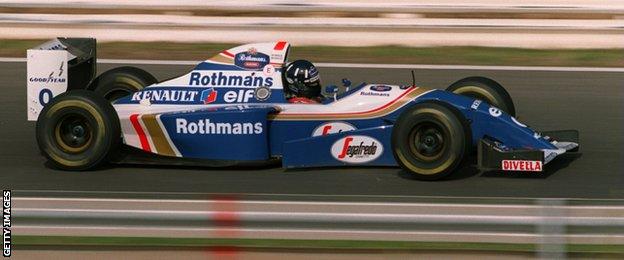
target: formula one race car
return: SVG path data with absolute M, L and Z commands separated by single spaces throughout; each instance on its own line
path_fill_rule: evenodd
M 536 132 L 517 120 L 512 99 L 505 89 L 495 81 L 481 77 L 472 77 L 459 80 L 443 91 L 410 85 L 362 84 L 356 86 L 346 85 L 344 90 L 334 86 L 325 88 L 326 98 L 317 104 L 289 103 L 285 96 L 283 75 L 290 45 L 286 42 L 248 44 L 232 48 L 198 64 L 187 74 L 160 83 L 146 71 L 132 67 L 121 67 L 107 71 L 95 78 L 95 39 L 71 38 L 58 38 L 28 51 L 28 120 L 37 120 L 36 135 L 41 151 L 55 167 L 67 170 L 89 170 L 106 163 L 186 164 L 208 166 L 254 165 L 279 162 L 286 168 L 337 166 L 400 166 L 418 179 L 435 180 L 451 174 L 470 153 L 477 152 L 478 167 L 485 170 L 540 171 L 557 156 L 569 151 L 578 151 L 578 130 Z

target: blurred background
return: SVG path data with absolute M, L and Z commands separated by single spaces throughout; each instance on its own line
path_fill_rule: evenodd
M 624 145 L 624 0 L 383 0 L 326 0 L 306 1 L 284 0 L 183 0 L 167 1 L 145 0 L 0 0 L 0 74 L 5 92 L 0 98 L 0 150 L 0 185 L 14 191 L 14 257 L 20 259 L 46 258 L 99 259 L 278 259 L 501 259 L 624 258 L 624 159 L 621 149 Z M 45 167 L 34 138 L 34 124 L 26 122 L 25 107 L 26 50 L 56 37 L 97 37 L 98 72 L 128 64 L 148 70 L 161 80 L 188 72 L 195 63 L 241 43 L 286 40 L 292 44 L 290 60 L 305 58 L 318 64 L 325 84 L 338 84 L 345 76 L 357 82 L 408 84 L 414 69 L 418 85 L 444 88 L 462 77 L 480 75 L 496 79 L 511 92 L 522 121 L 537 129 L 580 129 L 582 154 L 563 162 L 556 162 L 542 175 L 481 173 L 470 165 L 449 180 L 432 183 L 411 180 L 396 168 L 313 169 L 305 170 L 261 169 L 257 170 L 119 166 L 85 174 L 63 172 Z
M 462 0 L 418 1 L 396 0 L 377 1 L 369 0 L 300 1 L 284 0 L 215 1 L 183 0 L 176 1 L 122 0 L 67 1 L 63 0 L 32 0 L 10 1 L 2 0 L 0 4 L 0 38 L 6 40 L 47 39 L 62 35 L 68 37 L 96 37 L 101 44 L 100 58 L 125 58 L 200 59 L 225 46 L 209 44 L 228 44 L 285 40 L 298 47 L 296 56 L 313 55 L 320 61 L 356 62 L 370 60 L 394 63 L 493 64 L 596 66 L 624 66 L 622 54 L 618 49 L 624 48 L 624 2 L 617 0 L 557 0 L 547 1 L 531 0 L 509 1 L 487 0 Z M 4 41 L 0 55 L 23 57 L 23 45 L 18 41 Z M 133 44 L 126 42 L 169 42 L 166 46 Z M 560 50 L 556 52 L 539 52 L 540 49 Z M 403 48 L 373 48 L 391 45 Z M 342 48 L 321 48 L 325 46 L 338 46 Z

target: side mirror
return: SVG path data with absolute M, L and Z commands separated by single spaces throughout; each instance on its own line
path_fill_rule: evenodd
M 325 92 L 329 94 L 333 94 L 334 101 L 338 100 L 337 99 L 337 95 L 339 91 L 339 88 L 337 86 L 333 85 L 330 85 L 325 88 Z
M 343 86 L 348 88 L 349 87 L 350 87 L 352 83 L 351 82 L 351 81 L 346 78 L 343 78 L 342 80 Z
M 325 88 L 325 92 L 330 94 L 334 94 L 338 92 L 339 91 L 338 87 L 334 85 L 330 85 Z

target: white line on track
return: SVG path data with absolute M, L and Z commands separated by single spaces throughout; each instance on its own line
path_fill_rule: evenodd
M 125 199 L 93 198 L 54 198 L 32 197 L 13 197 L 13 200 L 18 201 L 52 201 L 75 202 L 127 202 L 150 203 L 167 203 L 171 202 L 176 203 L 216 203 L 223 202 L 220 200 L 200 200 L 178 199 Z M 352 205 L 365 206 L 430 206 L 432 203 L 416 203 L 402 202 L 398 203 L 378 202 L 343 202 L 321 201 L 283 201 L 269 200 L 265 201 L 247 200 L 235 200 L 236 203 L 253 204 L 287 205 L 318 205 L 325 206 L 329 205 L 342 206 Z M 469 204 L 434 203 L 437 206 L 448 206 L 455 207 L 459 206 L 463 207 L 470 206 L 468 207 L 499 208 L 503 207 L 506 208 L 537 208 L 540 206 L 534 205 L 521 205 Z M 606 208 L 614 208 L 612 207 L 603 207 Z M 597 208 L 593 206 L 590 208 Z
M 624 72 L 624 68 L 596 67 L 564 67 L 542 66 L 492 66 L 470 65 L 441 65 L 419 64 L 374 64 L 352 63 L 316 63 L 318 67 L 337 68 L 369 68 L 392 69 L 421 69 L 444 70 L 482 70 L 505 71 L 546 71 L 569 72 Z M 155 65 L 194 65 L 200 62 L 197 61 L 163 60 L 139 60 L 117 59 L 98 59 L 98 62 L 104 64 L 132 64 Z M 26 62 L 26 58 L 4 58 L 0 57 L 0 62 Z
M 311 233 L 333 233 L 344 234 L 348 233 L 357 234 L 385 234 L 389 233 L 403 235 L 460 235 L 475 236 L 479 235 L 494 236 L 507 236 L 530 237 L 535 237 L 538 235 L 523 233 L 497 232 L 480 232 L 442 231 L 438 232 L 430 231 L 399 231 L 395 230 L 389 231 L 367 230 L 347 229 L 311 229 L 289 228 L 280 229 L 268 228 L 235 228 L 230 230 L 245 232 L 256 232 L 260 233 L 271 232 L 292 233 L 296 232 Z M 89 230 L 127 230 L 182 231 L 203 231 L 207 232 L 216 231 L 223 231 L 219 228 L 184 227 L 126 227 L 104 226 L 63 225 L 43 226 L 45 225 L 16 225 L 15 228 L 24 229 L 66 229 Z M 593 237 L 605 237 L 601 235 L 589 235 Z
M 406 207 L 423 206 L 452 207 L 495 208 L 521 208 L 528 209 L 541 207 L 538 205 L 522 205 L 516 204 L 502 205 L 494 204 L 450 203 L 422 203 L 400 202 L 345 202 L 323 201 L 287 201 L 267 200 L 263 201 L 257 200 L 236 200 L 235 203 L 252 204 L 287 205 L 313 205 L 326 206 L 330 205 L 337 206 L 348 206 L 352 205 L 363 206 L 380 206 L 384 207 L 391 206 L 402 206 Z M 218 203 L 222 200 L 202 200 L 180 199 L 138 199 L 104 198 L 55 198 L 33 197 L 12 197 L 16 201 L 52 201 L 75 202 L 114 202 L 137 203 Z M 624 209 L 622 206 L 587 206 L 569 205 L 565 208 L 578 209 Z
M 267 193 L 248 193 L 244 194 L 232 193 L 217 193 L 195 192 L 177 192 L 139 191 L 87 191 L 73 190 L 69 191 L 65 190 L 13 190 L 13 192 L 40 193 L 73 194 L 91 194 L 124 195 L 204 195 L 216 195 L 220 196 L 224 195 L 245 196 L 289 197 L 294 198 L 298 197 L 311 198 L 371 198 L 422 199 L 468 199 L 491 200 L 505 200 L 509 201 L 520 200 L 528 200 L 541 199 L 538 197 L 489 197 L 467 196 L 427 196 L 405 195 L 375 195 L 355 194 L 351 195 L 339 194 L 289 194 Z M 592 201 L 609 201 L 624 202 L 624 199 L 602 198 L 546 198 L 552 200 Z

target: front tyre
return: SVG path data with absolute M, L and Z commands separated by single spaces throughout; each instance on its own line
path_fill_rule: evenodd
M 38 118 L 36 126 L 36 138 L 41 151 L 56 168 L 67 170 L 90 170 L 108 161 L 110 155 L 117 150 L 121 142 L 121 131 L 117 114 L 110 102 L 94 92 L 85 90 L 74 90 L 62 94 L 56 97 L 43 109 Z
M 414 105 L 402 113 L 393 127 L 392 138 L 392 145 L 394 157 L 400 166 L 405 170 L 412 173 L 414 178 L 422 180 L 437 180 L 447 176 L 460 165 L 471 144 L 471 138 L 470 127 L 460 111 L 448 104 L 438 101 L 428 101 Z
M 510 115 L 515 117 L 516 115 L 515 107 L 512 99 L 508 92 L 504 88 L 504 87 L 497 82 L 491 79 L 483 77 L 467 77 L 456 82 L 451 85 L 445 90 L 453 93 L 473 98 L 482 100 L 500 109 Z

